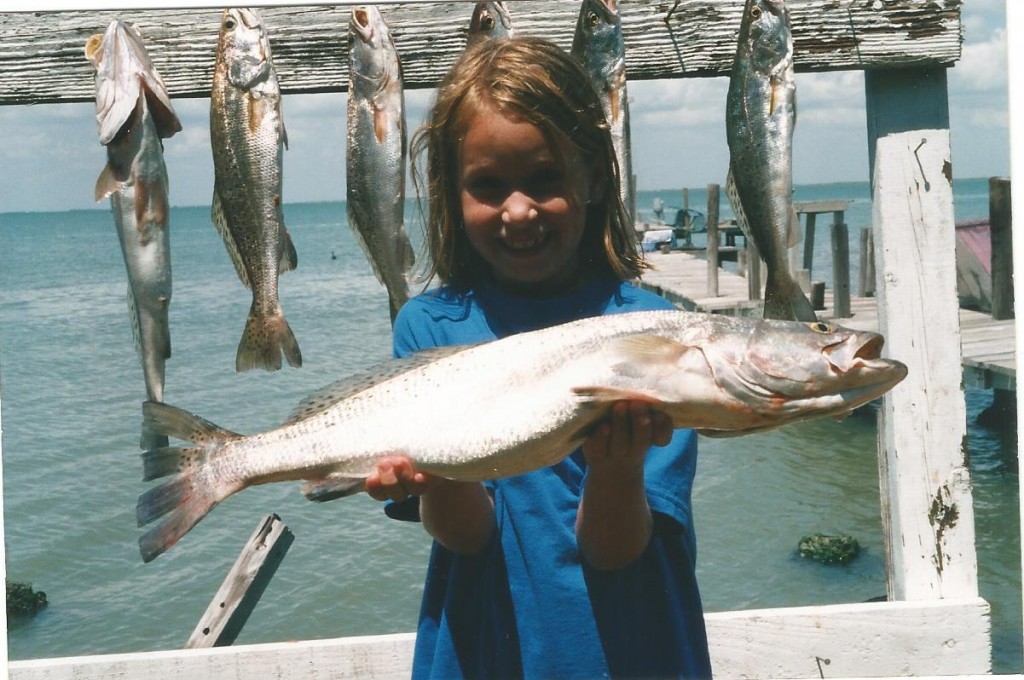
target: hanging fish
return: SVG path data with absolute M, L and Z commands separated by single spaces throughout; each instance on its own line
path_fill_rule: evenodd
M 377 8 L 372 6 L 353 7 L 348 37 L 349 51 L 348 127 L 347 142 L 347 213 L 350 226 L 356 235 L 378 279 L 387 288 L 392 322 L 409 295 L 408 274 L 414 263 L 414 252 L 404 228 L 405 181 L 407 152 L 404 100 L 401 64 L 387 25 Z
M 630 124 L 624 42 L 621 22 L 616 0 L 583 0 L 577 22 L 571 50 L 572 54 L 584 67 L 589 74 L 601 101 L 606 120 L 610 126 L 620 178 L 620 194 L 623 205 L 632 221 L 636 222 L 636 208 L 632 185 L 633 172 L 631 154 Z
M 467 47 L 485 39 L 494 38 L 504 38 L 511 37 L 514 33 L 511 17 L 505 3 L 500 0 L 479 2 L 475 5 L 468 32 Z
M 97 201 L 109 197 L 127 273 L 128 283 L 127 299 L 136 350 L 140 358 L 148 401 L 159 402 L 163 400 L 166 360 L 172 356 L 168 313 L 172 290 L 169 220 L 168 176 L 163 157 L 162 140 L 182 130 L 165 85 L 145 49 L 141 35 L 135 27 L 120 20 L 112 20 L 103 34 L 94 35 L 87 42 L 84 53 L 96 69 L 96 103 L 100 142 L 107 147 L 107 163 L 96 182 L 95 195 Z M 167 438 L 143 428 L 140 445 L 144 449 L 167 445 Z
M 281 308 L 278 295 L 278 274 L 296 268 L 297 254 L 284 224 L 282 204 L 282 154 L 287 142 L 282 114 L 280 89 L 273 63 L 267 31 L 258 10 L 234 8 L 223 11 L 211 95 L 211 140 L 215 172 L 212 217 L 241 280 L 252 292 L 252 304 L 236 356 L 236 371 L 255 369 L 280 370 L 282 352 L 291 366 L 302 366 L 300 349 Z
M 730 156 L 730 176 L 727 180 L 727 191 L 733 200 L 738 223 L 756 246 L 768 269 L 764 301 L 764 318 L 809 321 L 817 320 L 812 305 L 789 270 L 787 247 L 796 222 L 792 200 L 792 141 L 796 118 L 796 89 L 793 68 L 793 46 L 788 13 L 784 0 L 747 0 L 740 26 L 739 41 L 728 90 L 726 110 L 726 127 Z

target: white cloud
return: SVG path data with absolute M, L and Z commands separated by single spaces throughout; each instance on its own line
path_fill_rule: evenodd
M 991 32 L 987 40 L 980 42 L 965 42 L 961 59 L 950 72 L 950 87 L 965 92 L 999 91 L 1005 93 L 1007 88 L 1007 33 L 1004 27 Z

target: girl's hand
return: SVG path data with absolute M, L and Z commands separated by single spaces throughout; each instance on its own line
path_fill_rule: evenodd
M 620 569 L 637 559 L 649 543 L 653 529 L 653 518 L 648 504 L 644 482 L 644 458 L 651 445 L 668 445 L 673 431 L 671 420 L 664 414 L 653 409 L 650 404 L 639 401 L 621 401 L 614 404 L 606 421 L 599 424 L 583 444 L 583 450 L 588 466 L 582 499 L 578 511 L 576 529 L 578 542 L 583 559 L 593 567 L 604 570 Z
M 383 458 L 378 462 L 374 471 L 365 479 L 365 489 L 370 496 L 379 501 L 391 500 L 397 502 L 403 501 L 411 496 L 420 495 L 442 479 L 426 473 L 416 471 L 411 462 L 406 456 L 396 455 Z
M 589 466 L 600 472 L 606 470 L 628 471 L 642 465 L 647 450 L 653 445 L 664 446 L 671 440 L 673 429 L 671 419 L 662 412 L 654 410 L 649 403 L 639 401 L 619 401 L 614 404 L 606 421 L 600 423 L 583 444 L 583 452 Z

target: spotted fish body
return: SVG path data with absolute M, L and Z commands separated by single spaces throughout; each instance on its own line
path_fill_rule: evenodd
M 162 140 L 181 130 L 181 125 L 174 111 L 165 85 L 148 55 L 141 36 L 135 27 L 120 20 L 113 20 L 103 34 L 91 37 L 86 46 L 86 55 L 96 68 L 96 102 L 100 141 L 106 146 L 107 162 L 96 183 L 95 199 L 109 198 L 127 272 L 129 317 L 143 373 L 148 401 L 163 401 L 166 361 L 172 355 L 168 312 L 172 291 L 171 260 L 169 238 L 169 190 Z M 146 449 L 167 444 L 167 438 L 144 430 L 139 444 Z
M 236 371 L 258 368 L 279 370 L 282 354 L 291 366 L 301 366 L 301 352 L 281 307 L 278 294 L 278 274 L 296 268 L 298 257 L 284 224 L 282 204 L 282 158 L 286 137 L 282 115 L 280 89 L 273 63 L 267 31 L 259 12 L 253 9 L 234 8 L 223 11 L 211 92 L 211 141 L 215 171 L 212 216 L 242 283 L 252 291 L 252 303 L 236 356 Z
M 414 263 L 413 249 L 404 228 L 405 179 L 407 156 L 404 98 L 401 64 L 386 22 L 375 6 L 353 7 L 349 31 L 349 75 L 347 155 L 347 210 L 349 223 L 357 237 L 378 279 L 388 291 L 391 320 L 409 297 L 408 274 Z
M 630 120 L 628 100 L 625 52 L 621 21 L 616 0 L 582 0 L 571 50 L 573 56 L 583 65 L 600 97 L 605 117 L 610 127 L 620 178 L 620 196 L 627 213 L 636 222 L 635 198 L 632 189 L 633 174 L 631 156 Z
M 877 334 L 839 329 L 822 324 L 756 320 L 674 311 L 630 313 L 587 319 L 470 347 L 442 348 L 410 359 L 396 361 L 341 382 L 308 399 L 284 426 L 252 436 L 237 435 L 169 405 L 147 404 L 143 412 L 153 428 L 195 445 L 157 449 L 144 454 L 144 478 L 174 477 L 140 496 L 137 510 L 140 527 L 164 516 L 165 520 L 140 538 L 142 556 L 147 562 L 162 553 L 223 499 L 251 485 L 288 480 L 307 480 L 303 492 L 312 500 L 328 500 L 363 490 L 363 481 L 382 457 L 399 452 L 408 455 L 417 469 L 452 479 L 481 480 L 518 474 L 553 464 L 575 449 L 616 400 L 639 399 L 668 414 L 678 428 L 696 428 L 707 434 L 732 435 L 765 430 L 809 418 L 841 415 L 885 392 L 906 375 L 904 365 L 879 357 L 883 339 Z
M 785 0 L 747 0 L 741 22 L 738 45 L 727 96 L 726 127 L 730 156 L 730 176 L 727 183 L 734 186 L 743 219 L 738 220 L 754 243 L 768 268 L 764 313 L 766 318 L 812 321 L 816 319 L 813 307 L 789 271 L 787 249 L 795 215 L 792 202 L 792 143 L 796 117 L 796 90 L 793 66 L 793 44 Z

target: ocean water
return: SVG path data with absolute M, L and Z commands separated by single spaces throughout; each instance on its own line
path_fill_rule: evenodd
M 50 605 L 34 618 L 8 620 L 9 656 L 16 659 L 182 648 L 251 532 L 268 512 L 280 515 L 296 539 L 236 643 L 240 644 L 409 631 L 415 625 L 429 542 L 419 526 L 385 519 L 379 504 L 362 495 L 324 504 L 308 503 L 290 482 L 250 489 L 224 502 L 174 547 L 148 565 L 138 555 L 134 502 L 144 489 L 138 448 L 139 404 L 146 397 L 126 313 L 124 266 L 108 210 L 0 214 L 0 392 L 3 428 L 4 504 L 8 577 L 46 592 Z M 699 547 L 698 574 L 707 611 L 865 601 L 885 594 L 885 571 L 879 511 L 875 427 L 870 417 L 800 424 L 775 432 L 727 440 L 702 439 L 694 502 Z M 208 207 L 182 207 L 171 210 L 174 293 L 170 309 L 173 355 L 168 362 L 165 399 L 229 429 L 248 433 L 278 425 L 308 392 L 391 356 L 387 299 L 346 225 L 344 203 L 286 204 L 286 220 L 299 254 L 299 267 L 281 277 L 281 302 L 303 352 L 303 368 L 234 373 L 234 355 L 250 303 L 209 220 Z M 993 606 L 994 667 L 997 672 L 1021 671 L 1021 613 L 1016 437 L 974 426 L 973 419 L 992 399 L 985 390 L 967 392 L 981 593 Z M 826 567 L 800 559 L 795 548 L 801 537 L 816 532 L 844 532 L 859 538 L 863 553 L 847 567 Z M 851 248 L 856 253 L 859 228 L 871 224 L 867 184 L 797 186 L 796 200 L 847 198 Z M 987 181 L 967 180 L 955 183 L 957 219 L 987 215 Z M 830 277 L 828 228 L 818 228 L 814 278 Z M 640 191 L 641 216 L 657 195 L 670 207 L 682 205 L 678 191 Z M 703 211 L 707 195 L 694 188 L 689 204 Z

